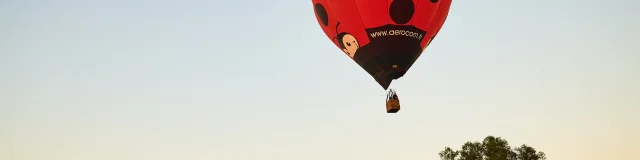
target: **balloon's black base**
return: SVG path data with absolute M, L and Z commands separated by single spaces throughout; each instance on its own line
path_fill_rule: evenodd
M 387 90 L 392 81 L 403 76 L 420 56 L 423 50 L 421 46 L 422 37 L 418 38 L 400 35 L 390 35 L 388 36 L 369 37 L 370 43 L 367 44 L 360 47 L 354 55 L 354 60 L 378 82 L 382 88 Z M 406 31 L 410 31 L 413 33 L 420 33 L 420 35 L 426 35 L 426 32 L 420 30 L 412 26 L 395 26 L 387 25 L 381 27 L 368 29 L 367 32 L 372 34 L 381 31 L 397 31 L 401 30 Z
M 401 77 L 405 74 L 404 73 L 402 70 L 398 69 L 389 69 L 385 70 L 382 70 L 374 73 L 373 77 L 385 90 L 388 89 L 392 81 Z

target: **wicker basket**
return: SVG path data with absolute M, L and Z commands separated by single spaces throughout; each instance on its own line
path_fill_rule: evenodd
M 400 106 L 399 101 L 398 99 L 389 99 L 386 104 L 386 107 L 387 113 L 396 113 L 400 110 Z

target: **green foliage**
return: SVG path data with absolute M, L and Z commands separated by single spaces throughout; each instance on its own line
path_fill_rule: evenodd
M 481 142 L 467 142 L 463 145 L 461 150 L 455 151 L 449 147 L 445 147 L 445 149 L 439 153 L 441 160 L 546 160 L 546 156 L 544 153 L 524 144 L 519 147 L 511 148 L 506 140 L 499 137 L 488 136 Z
M 455 160 L 455 159 L 459 154 L 459 152 L 458 151 L 454 151 L 450 148 L 449 147 L 445 147 L 445 150 L 441 151 L 439 154 L 442 160 Z

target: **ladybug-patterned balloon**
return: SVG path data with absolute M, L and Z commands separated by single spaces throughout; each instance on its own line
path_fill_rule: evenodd
M 452 0 L 312 0 L 316 18 L 325 34 L 333 41 L 335 45 L 364 69 L 386 90 L 393 80 L 403 76 L 434 38 L 445 22 Z

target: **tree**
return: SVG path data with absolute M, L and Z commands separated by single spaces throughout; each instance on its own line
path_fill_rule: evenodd
M 499 137 L 488 136 L 481 142 L 467 142 L 461 146 L 461 150 L 454 150 L 449 147 L 445 147 L 445 149 L 439 153 L 441 160 L 546 160 L 546 156 L 544 152 L 538 151 L 532 147 L 528 146 L 524 144 L 519 147 L 511 148 L 506 140 Z
M 482 160 L 483 154 L 483 145 L 478 142 L 467 142 L 462 146 L 462 150 L 457 152 L 460 152 L 460 159 L 458 160 Z
M 459 152 L 458 151 L 454 151 L 450 148 L 449 147 L 445 147 L 445 149 L 439 153 L 440 156 L 442 160 L 456 160 L 454 159 L 458 156 Z
M 538 152 L 533 148 L 524 144 L 521 147 L 517 148 L 515 148 L 515 153 L 516 151 L 517 156 L 516 156 L 518 160 L 542 160 L 546 159 L 546 156 L 544 152 Z

